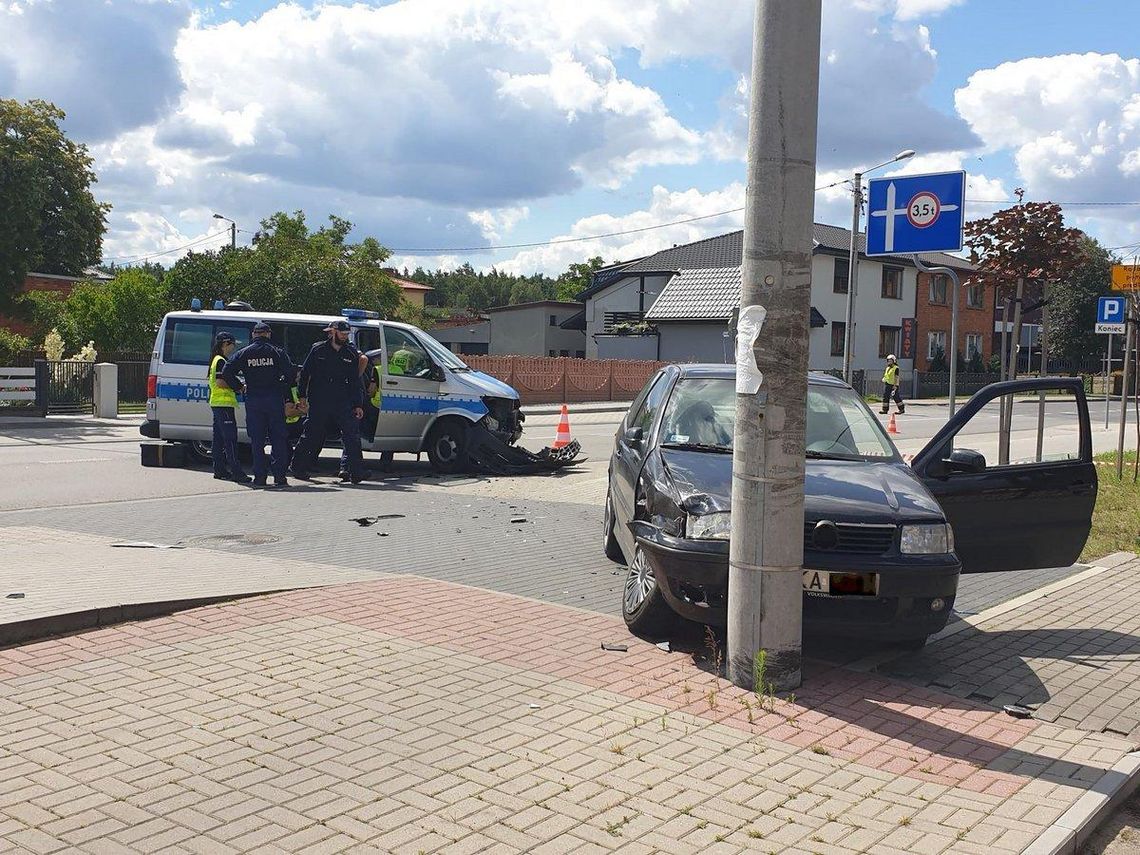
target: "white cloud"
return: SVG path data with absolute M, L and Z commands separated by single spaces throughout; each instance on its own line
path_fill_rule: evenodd
M 489 241 L 498 241 L 506 234 L 510 233 L 517 225 L 529 216 L 529 208 L 525 206 L 494 209 L 488 209 L 467 212 L 469 220 L 479 227 L 483 237 Z
M 1114 54 L 1085 53 L 1026 59 L 975 72 L 955 95 L 957 109 L 991 149 L 1013 149 L 1016 166 L 1032 198 L 1099 201 L 1135 200 L 1140 193 L 1140 174 L 1135 167 L 1140 153 L 1140 59 L 1126 59 Z
M 187 2 L 150 2 L 146 0 L 34 0 L 0 5 L 0 94 L 24 100 L 36 98 L 53 102 L 67 113 L 67 131 L 87 141 L 108 138 L 120 132 L 157 119 L 177 98 L 182 86 L 172 51 L 178 33 L 190 18 Z
M 896 16 L 900 20 L 910 20 L 928 17 L 934 17 L 950 8 L 964 4 L 967 0 L 898 0 Z

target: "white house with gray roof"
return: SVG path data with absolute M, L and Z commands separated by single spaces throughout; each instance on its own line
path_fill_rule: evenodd
M 590 357 L 659 359 L 674 362 L 724 362 L 732 360 L 733 345 L 728 333 L 728 323 L 739 303 L 743 233 L 739 231 L 666 250 L 636 261 L 599 270 L 590 289 L 584 292 L 587 350 Z M 915 317 L 917 271 L 910 258 L 867 258 L 863 253 L 863 235 L 859 235 L 860 253 L 853 360 L 853 368 L 868 370 L 871 381 L 889 352 L 902 357 L 902 319 Z M 816 370 L 841 370 L 845 327 L 849 230 L 817 223 L 813 230 L 814 241 L 809 336 L 809 366 Z M 922 256 L 927 263 L 947 262 L 948 257 L 935 254 Z M 900 368 L 908 376 L 914 360 L 900 358 Z

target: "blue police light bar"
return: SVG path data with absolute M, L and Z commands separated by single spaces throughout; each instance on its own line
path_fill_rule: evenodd
M 342 308 L 340 314 L 346 318 L 355 320 L 376 319 L 380 319 L 380 313 L 375 311 L 369 311 L 357 308 Z
M 216 310 L 224 310 L 224 302 L 220 299 L 215 299 L 213 307 Z
M 201 300 L 196 297 L 191 300 L 190 310 L 196 312 L 201 311 L 202 305 Z

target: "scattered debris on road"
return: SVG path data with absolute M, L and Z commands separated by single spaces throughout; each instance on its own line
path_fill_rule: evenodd
M 527 523 L 527 517 L 512 517 L 509 522 L 513 524 L 522 523 Z
M 6 599 L 21 599 L 25 598 L 25 594 L 22 592 L 11 593 L 6 595 Z
M 671 652 L 670 641 L 663 641 L 656 644 L 656 647 L 666 652 Z
M 606 651 L 621 652 L 628 652 L 628 645 L 619 643 L 601 642 L 601 649 Z
M 577 459 L 582 448 L 576 439 L 560 449 L 546 448 L 536 454 L 518 446 L 509 445 L 483 427 L 476 425 L 469 428 L 467 453 L 472 471 L 494 475 L 524 475 L 555 471 L 568 465 L 584 462 L 585 458 Z
M 349 520 L 355 522 L 362 527 L 368 527 L 373 525 L 380 521 L 405 518 L 405 514 L 385 514 L 381 515 L 356 518 L 352 518 Z
M 1020 704 L 1010 704 L 1003 706 L 1003 711 L 1014 718 L 1025 719 L 1032 717 L 1032 710 Z

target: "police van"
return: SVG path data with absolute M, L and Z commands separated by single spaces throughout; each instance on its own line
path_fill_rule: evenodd
M 145 437 L 185 443 L 193 459 L 209 460 L 212 430 L 207 373 L 216 333 L 232 333 L 239 349 L 250 342 L 253 325 L 262 319 L 272 327 L 272 343 L 283 348 L 299 367 L 313 344 L 326 340 L 325 328 L 334 320 L 348 320 L 353 343 L 371 361 L 366 380 L 376 378 L 376 367 L 380 367 L 379 395 L 366 400 L 361 442 L 365 451 L 417 453 L 426 451 L 434 469 L 450 473 L 466 468 L 469 427 L 479 423 L 509 445 L 521 436 L 523 416 L 517 391 L 489 375 L 472 370 L 452 352 L 416 326 L 380 319 L 379 313 L 345 308 L 339 316 L 254 312 L 247 304 L 237 303 L 204 311 L 196 299 L 190 310 L 167 313 L 158 332 L 148 372 L 147 417 L 139 432 Z M 237 414 L 240 442 L 247 443 L 244 407 L 240 399 Z

